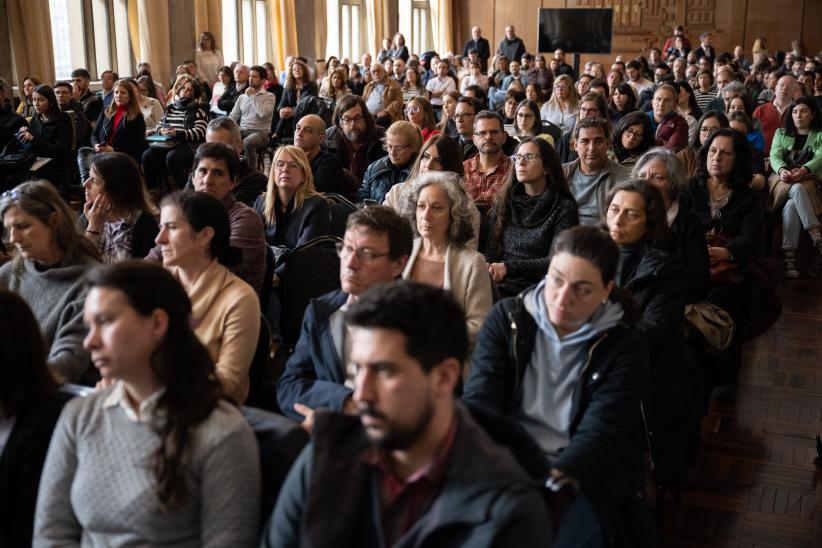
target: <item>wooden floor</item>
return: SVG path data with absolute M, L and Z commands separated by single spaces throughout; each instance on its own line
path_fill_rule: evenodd
M 783 314 L 770 331 L 745 345 L 736 402 L 711 401 L 709 415 L 703 420 L 703 439 L 693 488 L 684 492 L 680 506 L 668 505 L 665 547 L 725 547 L 755 548 L 822 547 L 822 513 L 814 511 L 822 505 L 822 467 L 815 466 L 816 448 L 815 436 L 822 430 L 822 278 L 784 281 L 779 289 L 783 297 Z

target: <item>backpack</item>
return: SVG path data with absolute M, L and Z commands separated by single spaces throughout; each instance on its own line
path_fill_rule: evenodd
M 323 98 L 311 95 L 308 95 L 301 98 L 295 107 L 293 116 L 295 125 L 304 116 L 310 114 L 314 114 L 323 119 L 327 127 L 332 126 L 332 117 L 333 113 L 327 101 Z

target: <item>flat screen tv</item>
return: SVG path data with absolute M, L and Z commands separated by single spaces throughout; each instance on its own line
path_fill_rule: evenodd
M 541 8 L 539 11 L 538 48 L 540 52 L 550 52 L 560 48 L 567 52 L 593 54 L 611 54 L 612 40 L 613 12 L 611 8 L 603 9 L 555 8 Z

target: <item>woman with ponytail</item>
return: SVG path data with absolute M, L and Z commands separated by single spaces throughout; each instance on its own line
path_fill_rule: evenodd
M 185 291 L 170 272 L 149 263 L 127 262 L 99 268 L 89 275 L 90 290 L 85 303 L 84 320 L 90 330 L 83 343 L 103 377 L 118 379 L 110 386 L 84 398 L 76 398 L 68 403 L 55 429 L 40 485 L 34 531 L 34 546 L 81 545 L 226 546 L 256 546 L 260 492 L 260 471 L 255 436 L 239 411 L 227 401 L 209 352 L 192 329 L 192 306 Z

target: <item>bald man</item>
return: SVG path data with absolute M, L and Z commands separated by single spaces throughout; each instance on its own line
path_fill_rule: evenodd
M 760 121 L 763 135 L 765 139 L 765 148 L 764 153 L 766 157 L 770 154 L 770 150 L 774 135 L 776 131 L 782 124 L 781 119 L 783 114 L 794 98 L 801 95 L 801 90 L 796 79 L 793 75 L 786 75 L 779 78 L 774 92 L 775 94 L 773 101 L 764 104 L 757 107 L 753 114 L 754 118 Z
M 325 193 L 334 193 L 342 195 L 350 199 L 354 197 L 350 187 L 347 182 L 342 165 L 337 157 L 323 150 L 321 145 L 325 139 L 326 126 L 322 118 L 312 113 L 301 118 L 295 127 L 294 140 L 294 145 L 302 149 L 308 157 L 314 178 L 314 186 L 317 191 Z
M 475 26 L 471 29 L 472 39 L 465 43 L 463 55 L 464 57 L 468 57 L 471 51 L 475 51 L 481 63 L 481 69 L 484 73 L 487 69 L 487 63 L 490 56 L 490 46 L 488 40 L 481 36 L 481 29 L 479 26 Z

